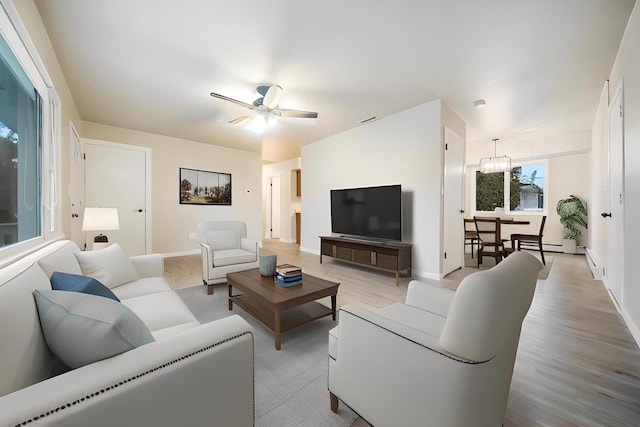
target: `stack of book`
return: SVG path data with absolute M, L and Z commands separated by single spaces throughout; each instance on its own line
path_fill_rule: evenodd
M 298 285 L 302 283 L 302 273 L 301 268 L 293 265 L 285 264 L 276 267 L 276 274 L 274 280 L 276 284 L 282 287 L 289 287 Z

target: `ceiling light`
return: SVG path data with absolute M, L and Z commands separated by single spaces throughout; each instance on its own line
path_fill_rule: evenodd
M 475 108 L 480 109 L 485 108 L 486 106 L 486 102 L 484 99 L 475 100 L 473 104 Z
M 245 128 L 247 130 L 256 134 L 263 134 L 265 129 L 266 124 L 266 120 L 262 114 L 256 114 L 253 118 Z
M 482 158 L 480 161 L 480 173 L 486 173 L 507 172 L 511 170 L 511 158 L 505 155 L 498 157 L 496 154 L 496 144 L 499 139 L 493 139 L 494 145 L 494 156 L 487 158 Z

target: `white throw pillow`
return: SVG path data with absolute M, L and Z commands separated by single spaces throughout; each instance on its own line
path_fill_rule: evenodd
M 214 251 L 230 249 L 236 249 L 240 248 L 240 234 L 238 230 L 226 230 L 222 231 L 211 231 L 207 232 L 207 240 L 210 245 L 212 245 Z
M 38 289 L 33 291 L 43 334 L 50 349 L 61 361 L 71 368 L 75 368 L 108 358 L 154 341 L 149 329 L 133 311 L 118 301 L 94 295 L 76 292 Z
M 139 279 L 139 276 L 131 260 L 118 244 L 115 243 L 110 246 L 102 250 L 80 252 L 75 254 L 82 270 L 83 275 L 92 277 L 99 281 L 110 288 Z

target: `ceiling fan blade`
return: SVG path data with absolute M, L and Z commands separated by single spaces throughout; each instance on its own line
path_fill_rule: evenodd
M 276 108 L 279 104 L 282 94 L 283 90 L 280 86 L 276 85 L 271 85 L 265 95 L 262 102 L 267 108 L 272 109 Z
M 249 109 L 254 109 L 254 105 L 250 104 L 222 95 L 211 92 L 210 94 L 212 97 L 220 99 L 231 102 Z
M 249 121 L 250 121 L 251 117 L 252 116 L 243 116 L 239 117 L 230 121 L 229 120 L 229 124 L 235 125 L 239 125 L 244 124 Z
M 274 114 L 282 117 L 303 118 L 310 118 L 314 119 L 318 117 L 318 112 L 311 112 L 298 110 L 286 109 L 277 109 L 279 110 L 274 110 Z
M 267 85 L 261 85 L 256 88 L 256 92 L 262 96 L 263 97 L 265 96 L 271 86 Z

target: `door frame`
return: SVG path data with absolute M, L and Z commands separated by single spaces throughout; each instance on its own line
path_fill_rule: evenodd
M 624 223 L 625 219 L 624 214 L 625 200 L 624 171 L 624 145 L 625 141 L 624 128 L 624 122 L 625 118 L 624 109 L 624 83 L 622 79 L 613 93 L 608 110 L 607 121 L 608 125 L 607 138 L 608 172 L 608 188 L 609 196 L 607 200 L 609 213 L 613 213 L 612 201 L 615 197 L 613 193 L 614 187 L 612 184 L 612 170 L 618 170 L 621 178 L 619 183 L 621 208 L 619 213 L 622 217 L 618 219 L 616 213 L 616 221 L 621 221 L 621 232 L 619 236 L 613 236 L 612 216 L 608 221 L 607 228 L 607 239 L 608 243 L 607 252 L 607 264 L 603 280 L 612 297 L 619 310 L 623 309 L 622 308 L 624 297 L 624 257 L 619 255 L 624 254 Z M 611 118 L 611 114 L 617 114 L 613 110 L 619 102 L 621 109 L 621 134 L 619 151 L 620 155 L 618 159 L 612 159 Z M 608 272 L 612 271 L 611 264 L 614 259 L 619 260 L 620 271 L 616 272 L 619 279 L 619 284 L 613 284 L 609 277 Z M 612 245 L 617 245 L 618 253 L 617 257 L 612 249 Z M 612 162 L 617 160 L 620 163 L 613 165 Z
M 465 181 L 465 140 L 452 129 L 447 126 L 443 126 L 443 165 L 442 186 L 443 190 L 442 203 L 442 254 L 440 260 L 441 271 L 440 276 L 443 277 L 451 272 L 464 267 L 465 258 L 464 247 L 464 226 L 463 217 L 465 193 L 464 191 Z M 449 174 L 448 167 L 453 167 L 453 173 L 459 172 L 460 188 L 455 191 L 459 197 L 458 206 L 455 210 L 456 220 L 452 221 L 454 212 L 446 212 L 447 204 L 447 200 L 455 201 L 448 198 L 452 196 L 450 193 L 451 187 L 448 192 L 447 177 Z M 459 150 L 460 158 L 450 158 L 452 150 L 448 150 L 448 144 L 455 142 L 461 144 Z M 448 223 L 452 226 L 455 221 L 458 236 L 448 237 L 452 235 L 451 227 L 445 227 L 445 221 L 451 221 Z M 453 254 L 445 256 L 447 249 L 453 249 L 457 249 L 459 256 L 452 258 Z M 455 162 L 459 159 L 459 163 Z
M 151 220 L 152 216 L 151 193 L 152 188 L 151 183 L 151 164 L 152 166 L 151 156 L 152 152 L 150 148 L 102 140 L 99 140 L 87 138 L 81 138 L 82 153 L 85 154 L 85 145 L 90 144 L 109 147 L 118 149 L 138 151 L 145 153 L 145 213 L 145 253 L 148 254 L 152 252 L 152 235 L 151 231 L 152 227 Z M 85 195 L 83 192 L 83 204 L 85 199 Z M 86 190 L 86 182 L 85 184 L 85 192 Z M 84 176 L 82 178 L 86 180 Z

